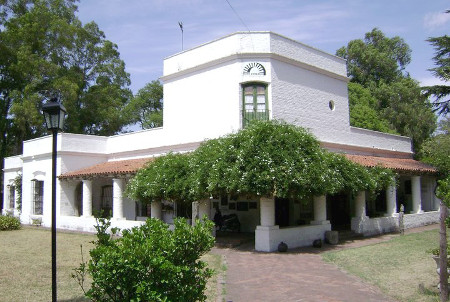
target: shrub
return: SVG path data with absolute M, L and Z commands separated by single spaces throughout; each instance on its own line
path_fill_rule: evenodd
M 0 216 L 0 231 L 9 230 L 17 230 L 21 228 L 20 220 L 18 218 L 11 216 Z
M 87 297 L 94 301 L 205 301 L 206 297 L 204 293 L 206 283 L 212 272 L 199 258 L 211 249 L 215 241 L 211 234 L 213 225 L 211 221 L 206 220 L 200 221 L 194 226 L 188 225 L 184 219 L 176 219 L 174 223 L 174 231 L 169 230 L 167 224 L 157 219 L 148 219 L 144 225 L 123 231 L 122 237 L 115 239 L 106 232 L 110 225 L 110 221 L 106 219 L 98 219 L 97 226 L 97 240 L 94 248 L 90 251 L 91 259 L 88 263 L 82 263 L 73 276 L 77 278 Z M 93 280 L 90 289 L 86 291 L 83 287 L 83 283 L 86 272 L 90 274 Z M 113 235 L 117 230 L 111 230 Z

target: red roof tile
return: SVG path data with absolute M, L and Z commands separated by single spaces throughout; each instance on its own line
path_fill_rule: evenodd
M 437 169 L 432 166 L 413 159 L 403 158 L 392 158 L 384 157 L 368 156 L 360 155 L 344 154 L 347 158 L 354 162 L 367 167 L 371 167 L 380 166 L 398 171 L 403 171 L 425 173 L 436 173 Z
M 141 159 L 136 159 L 106 162 L 95 165 L 78 170 L 65 173 L 59 176 L 59 179 L 80 178 L 87 177 L 100 176 L 115 175 L 134 174 L 148 162 L 153 160 L 153 158 L 139 158 Z

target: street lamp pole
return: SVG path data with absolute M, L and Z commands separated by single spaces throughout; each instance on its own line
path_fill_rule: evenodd
M 50 100 L 51 101 L 43 105 L 42 109 L 46 124 L 48 130 L 52 132 L 52 207 L 51 232 L 51 243 L 52 247 L 51 249 L 52 263 L 52 302 L 57 302 L 57 284 L 56 245 L 56 190 L 57 144 L 57 137 L 58 131 L 63 129 L 66 110 L 55 98 Z
M 56 279 L 57 274 L 56 255 L 56 170 L 57 148 L 57 139 L 58 129 L 52 129 L 53 142 L 52 155 L 52 212 L 51 233 L 51 237 L 52 247 L 51 251 L 52 255 L 52 302 L 57 302 L 57 277 Z

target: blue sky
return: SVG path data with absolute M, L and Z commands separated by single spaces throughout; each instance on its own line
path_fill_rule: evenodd
M 184 22 L 184 49 L 188 49 L 237 31 L 254 30 L 272 31 L 333 54 L 352 39 L 363 38 L 365 33 L 378 26 L 388 37 L 401 36 L 412 49 L 412 62 L 405 68 L 413 77 L 424 85 L 430 85 L 438 82 L 427 69 L 433 67 L 432 58 L 435 50 L 425 40 L 429 37 L 439 36 L 450 33 L 450 14 L 443 13 L 450 8 L 450 0 L 444 0 L 322 0 L 311 1 L 303 0 L 228 0 L 239 16 L 235 14 L 226 0 L 80 0 L 78 16 L 83 23 L 95 21 L 106 34 L 106 38 L 117 44 L 132 80 L 131 89 L 135 92 L 149 82 L 162 76 L 163 59 L 181 51 L 181 32 L 177 22 Z

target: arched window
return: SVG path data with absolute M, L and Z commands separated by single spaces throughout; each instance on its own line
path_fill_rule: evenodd
M 260 83 L 252 83 L 243 85 L 243 127 L 247 126 L 252 120 L 269 120 L 269 114 L 267 100 L 267 85 Z

